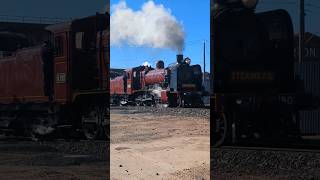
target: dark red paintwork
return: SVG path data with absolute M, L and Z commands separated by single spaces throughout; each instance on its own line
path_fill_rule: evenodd
M 165 70 L 163 69 L 154 69 L 156 70 L 152 70 L 148 72 L 146 73 L 148 74 L 146 74 L 144 79 L 145 85 L 149 85 L 160 84 L 163 82 L 164 82 L 165 76 Z
M 118 76 L 120 77 L 116 77 L 115 79 L 110 80 L 110 94 L 114 94 L 121 95 L 125 94 L 124 86 L 123 85 L 124 83 L 123 76 Z
M 0 103 L 28 102 L 43 102 L 48 101 L 48 97 L 44 95 L 44 89 L 43 91 L 44 83 L 44 76 L 42 64 L 42 47 L 34 47 L 32 48 L 23 49 L 17 51 L 14 55 L 0 60 Z
M 124 72 L 126 73 L 127 81 L 126 80 L 127 86 L 125 91 L 124 84 L 124 76 L 120 76 L 110 80 L 110 94 L 117 95 L 121 95 L 126 94 L 130 95 L 134 93 L 135 91 L 136 90 L 132 89 L 133 85 L 132 78 L 134 76 L 133 71 L 132 69 L 128 69 Z M 149 70 L 146 66 L 144 70 L 140 72 L 140 84 L 141 88 L 137 90 L 139 91 L 145 87 L 146 86 L 152 85 L 161 84 L 164 82 L 165 76 L 165 71 L 166 70 L 162 69 Z

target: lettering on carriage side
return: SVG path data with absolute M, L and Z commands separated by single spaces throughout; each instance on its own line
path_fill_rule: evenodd
M 319 57 L 320 49 L 319 47 L 305 47 L 304 53 L 304 57 L 307 58 L 317 58 Z M 299 53 L 299 49 L 298 48 L 294 48 L 294 54 L 295 58 L 298 58 Z
M 66 81 L 66 74 L 64 73 L 56 73 L 56 83 L 65 83 Z

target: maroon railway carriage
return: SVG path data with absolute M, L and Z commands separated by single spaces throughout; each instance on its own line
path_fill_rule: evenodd
M 110 85 L 111 103 L 124 105 L 128 104 L 139 105 L 154 105 L 157 103 L 167 104 L 172 107 L 177 106 L 185 107 L 186 106 L 203 106 L 202 97 L 203 90 L 202 83 L 202 78 L 201 67 L 198 65 L 190 65 L 190 59 L 186 58 L 184 61 L 182 55 L 177 55 L 177 63 L 165 68 L 163 61 L 158 61 L 156 69 L 146 66 L 140 66 L 125 70 L 124 75 L 115 78 L 110 81 Z
M 71 21 L 66 23 L 51 25 L 46 28 L 51 34 L 51 41 L 44 42 L 44 45 L 19 49 L 10 56 L 1 58 L 0 61 L 0 127 L 2 131 L 20 133 L 24 134 L 43 135 L 52 133 L 67 128 L 69 132 L 77 131 L 82 129 L 85 136 L 89 139 L 96 139 L 105 138 L 109 131 L 108 117 L 109 95 L 109 76 L 108 72 L 109 66 L 109 14 L 97 14 L 97 15 Z

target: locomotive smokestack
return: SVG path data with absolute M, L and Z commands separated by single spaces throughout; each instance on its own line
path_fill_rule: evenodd
M 159 60 L 156 64 L 156 68 L 159 69 L 164 69 L 164 62 L 161 60 Z
M 179 63 L 179 64 L 183 62 L 183 55 L 182 54 L 178 54 L 177 57 L 177 63 Z

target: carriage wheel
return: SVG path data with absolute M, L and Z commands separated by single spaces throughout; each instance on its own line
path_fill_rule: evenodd
M 89 140 L 94 140 L 101 139 L 103 136 L 103 132 L 102 121 L 105 116 L 103 108 L 99 106 L 93 106 L 87 113 L 82 116 L 82 126 L 85 137 Z
M 228 129 L 228 123 L 226 117 L 224 113 L 221 113 L 215 118 L 213 124 L 214 122 L 213 134 L 212 136 L 213 142 L 212 146 L 214 147 L 218 147 L 225 143 L 226 139 L 227 139 Z

